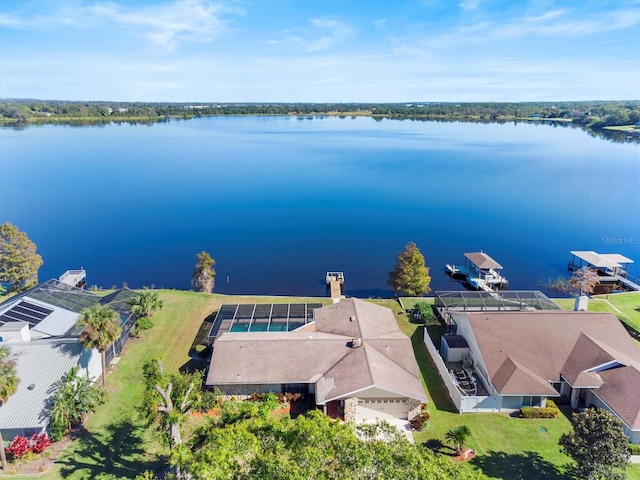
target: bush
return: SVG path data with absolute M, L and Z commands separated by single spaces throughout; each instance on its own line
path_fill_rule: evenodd
M 559 408 L 555 407 L 547 407 L 543 408 L 535 407 L 522 407 L 519 412 L 521 418 L 536 418 L 540 419 L 549 418 L 556 418 L 559 412 Z
M 51 441 L 48 436 L 44 433 L 40 434 L 34 434 L 31 439 L 30 443 L 32 452 L 37 454 L 42 453 L 45 449 L 51 445 Z
M 62 421 L 58 421 L 54 420 L 50 426 L 50 437 L 51 441 L 56 442 L 60 441 L 64 436 L 67 432 L 67 428 L 66 424 Z
M 19 459 L 28 454 L 31 453 L 31 448 L 29 440 L 25 437 L 21 436 L 16 436 L 11 443 L 10 446 L 5 449 L 5 452 L 10 455 L 14 458 Z
M 423 428 L 425 423 L 430 419 L 430 415 L 427 410 L 423 410 L 420 415 L 417 416 L 410 421 L 410 424 L 411 428 L 419 431 Z
M 420 319 L 426 323 L 434 318 L 433 310 L 431 305 L 427 302 L 418 302 L 414 304 L 414 309 L 419 316 Z
M 221 397 L 220 394 L 210 391 L 203 391 L 201 394 L 201 398 L 196 410 L 203 413 L 213 409 L 218 405 Z
M 640 455 L 640 444 L 629 443 L 628 446 L 629 453 L 632 455 Z
M 136 328 L 138 330 L 146 330 L 151 329 L 154 325 L 154 323 L 150 318 L 146 317 L 142 317 L 137 321 Z

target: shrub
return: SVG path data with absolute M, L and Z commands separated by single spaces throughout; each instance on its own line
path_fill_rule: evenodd
M 427 410 L 423 410 L 420 415 L 417 416 L 410 421 L 410 426 L 414 429 L 419 431 L 423 428 L 425 423 L 430 419 L 430 415 Z
M 201 394 L 201 399 L 197 407 L 197 412 L 207 412 L 212 409 L 216 407 L 219 403 L 220 395 L 217 393 L 210 391 L 203 391 Z
M 31 448 L 29 440 L 25 437 L 21 436 L 16 436 L 11 443 L 10 446 L 5 449 L 5 452 L 10 455 L 14 458 L 19 459 L 28 454 L 31 453 Z
M 146 317 L 142 317 L 137 321 L 136 326 L 137 330 L 146 330 L 151 329 L 154 325 L 154 323 L 150 318 Z
M 64 436 L 67 432 L 67 426 L 64 422 L 54 418 L 54 420 L 50 426 L 50 437 L 51 441 L 56 442 L 60 441 Z
M 522 407 L 520 410 L 520 418 L 536 418 L 540 419 L 545 418 L 556 418 L 559 412 L 558 408 L 556 407 L 551 408 L 551 407 L 540 408 L 536 407 Z
M 51 441 L 48 436 L 44 433 L 40 434 L 34 434 L 31 439 L 30 443 L 32 452 L 37 454 L 42 453 L 45 449 L 51 445 Z
M 433 310 L 431 306 L 428 302 L 424 302 L 416 302 L 414 306 L 415 311 L 418 313 L 420 319 L 425 322 L 425 323 L 434 318 Z
M 632 455 L 640 455 L 640 444 L 629 443 L 628 446 L 629 453 Z

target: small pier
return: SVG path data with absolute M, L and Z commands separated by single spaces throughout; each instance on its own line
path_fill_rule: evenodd
M 335 300 L 339 300 L 343 294 L 344 276 L 344 272 L 326 272 L 326 282 L 327 288 L 330 293 L 330 297 Z
M 70 286 L 80 288 L 84 288 L 86 284 L 86 272 L 83 268 L 79 270 L 67 270 L 63 275 L 58 278 L 60 282 Z
M 627 267 L 635 261 L 619 254 L 600 254 L 593 251 L 571 251 L 572 259 L 568 265 L 568 270 L 572 272 L 585 267 L 593 269 L 597 271 L 599 285 L 603 287 L 608 291 L 613 290 L 617 286 L 623 289 L 631 291 L 640 291 L 640 279 L 629 275 Z
M 499 273 L 503 267 L 488 255 L 482 251 L 465 253 L 465 265 L 458 265 L 446 264 L 445 268 L 447 273 L 454 279 L 464 280 L 473 290 L 482 290 L 488 292 L 492 292 L 506 289 L 508 285 L 508 280 Z

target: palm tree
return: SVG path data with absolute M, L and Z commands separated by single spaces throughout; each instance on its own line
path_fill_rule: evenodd
M 0 349 L 0 406 L 16 391 L 19 380 L 15 371 L 15 361 L 9 358 L 9 350 L 3 346 Z M 0 430 L 0 460 L 4 471 L 6 471 L 7 465 L 6 457 L 2 435 Z
M 138 317 L 146 317 L 150 318 L 154 315 L 155 311 L 162 309 L 163 305 L 163 301 L 158 298 L 158 293 L 151 290 L 142 290 L 133 298 L 128 302 L 131 306 L 131 311 Z
M 471 434 L 469 427 L 465 425 L 460 425 L 453 428 L 446 432 L 445 437 L 449 442 L 453 443 L 457 453 L 459 455 L 461 454 L 467 439 Z
M 106 371 L 105 352 L 118 338 L 121 332 L 120 319 L 119 315 L 109 306 L 98 303 L 81 311 L 79 325 L 84 328 L 80 335 L 80 342 L 88 349 L 96 349 L 101 353 L 102 367 L 102 383 L 106 387 Z

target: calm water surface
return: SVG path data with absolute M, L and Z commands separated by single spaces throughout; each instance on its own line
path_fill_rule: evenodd
M 386 281 L 397 254 L 408 241 L 416 242 L 431 268 L 433 290 L 463 288 L 450 282 L 443 269 L 445 263 L 462 261 L 464 252 L 484 250 L 502 264 L 511 289 L 532 289 L 550 277 L 565 275 L 570 250 L 593 250 L 603 253 L 621 253 L 640 262 L 640 146 L 593 138 L 578 129 L 524 124 L 486 124 L 375 120 L 368 118 L 216 117 L 142 125 L 116 124 L 98 127 L 33 126 L 23 129 L 0 128 L 0 222 L 9 221 L 28 233 L 44 259 L 40 280 L 56 277 L 68 268 L 87 268 L 90 283 L 106 287 L 127 282 L 130 287 L 188 288 L 196 253 L 205 249 L 217 260 L 216 292 L 229 293 L 324 295 L 323 274 L 328 270 L 345 271 L 347 293 L 362 296 L 390 294 Z M 630 271 L 639 276 L 638 263 Z

